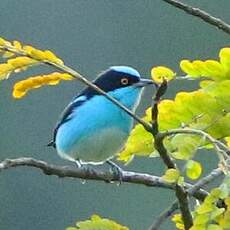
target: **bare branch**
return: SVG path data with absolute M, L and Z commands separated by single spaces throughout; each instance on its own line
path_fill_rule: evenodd
M 212 182 L 216 179 L 225 174 L 223 172 L 220 168 L 216 168 L 218 169 L 214 169 L 211 173 L 206 176 L 202 178 L 190 188 L 188 190 L 189 195 L 192 195 L 201 188 L 202 188 L 206 185 Z
M 154 222 L 149 228 L 148 230 L 158 230 L 161 224 L 168 218 L 179 208 L 178 202 L 176 199 L 169 207 L 160 214 Z
M 230 25 L 222 20 L 211 15 L 203 10 L 199 9 L 200 8 L 195 8 L 179 1 L 177 0 L 162 0 L 184 11 L 189 14 L 199 18 L 208 23 L 214 26 L 228 34 L 230 34 Z
M 108 171 L 101 171 L 97 169 L 94 169 L 90 167 L 84 167 L 80 168 L 68 166 L 59 166 L 47 163 L 47 162 L 39 160 L 32 158 L 20 157 L 22 158 L 10 159 L 6 159 L 0 162 L 0 172 L 15 167 L 26 166 L 40 169 L 44 174 L 49 175 L 55 175 L 61 178 L 66 177 L 77 178 L 89 180 L 93 180 L 109 182 L 119 182 L 120 178 L 112 172 Z M 125 182 L 135 184 L 139 184 L 151 187 L 155 187 L 164 188 L 168 189 L 175 190 L 175 185 L 167 183 L 160 178 L 162 177 L 154 176 L 149 174 L 133 172 L 132 171 L 128 171 L 122 170 L 122 182 Z M 202 201 L 209 194 L 204 190 L 200 189 L 195 192 L 194 195 L 195 198 Z M 186 183 L 186 188 L 190 189 L 193 185 Z

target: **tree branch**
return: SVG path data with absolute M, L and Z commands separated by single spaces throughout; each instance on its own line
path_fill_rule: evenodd
M 172 5 L 184 11 L 189 14 L 199 18 L 208 23 L 214 26 L 228 34 L 230 34 L 230 25 L 222 20 L 211 15 L 203 10 L 198 9 L 200 8 L 195 8 L 179 1 L 177 0 L 163 0 L 163 1 Z
M 218 169 L 215 169 L 209 174 L 201 179 L 188 189 L 188 194 L 191 196 L 204 186 L 212 182 L 219 177 L 224 174 L 220 168 L 216 168 Z M 170 206 L 159 215 L 151 226 L 150 226 L 149 230 L 155 230 L 159 229 L 160 225 L 168 218 L 179 208 L 179 204 L 177 200 L 175 200 Z
M 152 134 L 154 138 L 154 146 L 157 151 L 164 162 L 168 169 L 173 168 L 173 169 L 177 169 L 176 165 L 170 157 L 163 143 L 164 138 L 161 134 L 158 129 L 158 103 L 160 102 L 161 98 L 165 93 L 167 89 L 167 82 L 168 81 L 164 80 L 163 81 L 156 91 L 152 107 Z M 185 228 L 185 230 L 188 230 L 193 225 L 193 221 L 191 213 L 189 209 L 189 204 L 187 192 L 184 187 L 178 184 L 175 185 L 175 190 L 176 196 L 179 202 L 179 206 L 181 211 L 181 213 Z
M 108 171 L 103 171 L 89 167 L 82 167 L 80 168 L 68 166 L 61 166 L 50 164 L 44 161 L 38 160 L 33 158 L 21 157 L 22 158 L 10 159 L 6 159 L 0 162 L 0 172 L 11 168 L 25 166 L 41 169 L 44 174 L 49 175 L 55 175 L 61 178 L 66 177 L 77 178 L 89 180 L 93 180 L 109 182 L 119 182 L 120 178 L 112 172 Z M 140 184 L 151 187 L 156 187 L 168 189 L 175 190 L 175 185 L 167 183 L 160 178 L 162 177 L 154 176 L 149 174 L 133 172 L 132 171 L 128 171 L 122 170 L 122 182 L 130 183 L 135 184 Z M 203 201 L 208 194 L 205 190 L 200 189 L 193 194 L 196 199 Z M 186 188 L 190 189 L 193 185 L 186 183 Z

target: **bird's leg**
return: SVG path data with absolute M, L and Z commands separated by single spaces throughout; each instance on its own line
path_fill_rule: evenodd
M 86 169 L 86 168 L 82 163 L 80 159 L 76 159 L 74 162 L 78 168 L 82 168 Z M 80 179 L 81 183 L 81 184 L 85 184 L 86 182 L 86 180 L 84 179 Z
M 80 160 L 78 159 L 77 159 L 73 162 L 78 166 L 76 167 L 81 168 L 83 166 Z
M 111 160 L 107 160 L 106 163 L 110 165 L 113 173 L 114 173 L 114 175 L 118 177 L 119 182 L 119 186 L 121 184 L 122 180 L 123 173 L 122 173 L 123 171 L 119 166 L 112 161 Z

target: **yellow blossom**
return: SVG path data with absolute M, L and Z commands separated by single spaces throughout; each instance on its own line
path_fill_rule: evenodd
M 30 47 L 26 46 L 28 47 L 24 47 L 24 49 L 28 52 L 28 56 L 29 55 L 33 58 L 40 61 L 48 61 L 59 64 L 63 64 L 63 61 L 57 57 L 54 53 L 48 50 L 43 51 L 41 50 Z
M 0 38 L 0 46 L 4 46 L 6 42 L 6 40 L 1 37 Z
M 6 51 L 4 52 L 3 52 L 2 56 L 1 54 L 2 57 L 8 59 L 6 58 L 10 58 L 14 56 L 15 56 L 15 54 L 11 52 L 7 51 Z
M 54 85 L 58 84 L 61 80 L 72 80 L 74 79 L 71 75 L 64 73 L 55 72 L 50 74 L 39 76 L 30 77 L 24 80 L 17 82 L 14 86 L 12 95 L 14 96 L 12 97 L 19 99 L 26 95 L 26 94 L 29 90 L 38 88 L 44 85 Z
M 13 72 L 13 66 L 9 64 L 3 63 L 5 64 L 0 64 L 0 80 L 7 79 L 9 75 L 11 72 L 12 70 Z
M 45 53 L 42 51 L 34 48 L 34 49 L 31 50 L 30 55 L 31 57 L 37 60 L 42 61 L 46 59 L 45 57 Z
M 57 57 L 54 53 L 49 50 L 45 50 L 44 52 L 46 60 L 59 64 L 63 64 L 63 61 Z
M 37 63 L 37 61 L 28 57 L 15 57 L 17 58 L 9 59 L 7 63 L 13 66 L 15 69 L 27 66 L 33 64 Z
M 22 49 L 22 44 L 18 41 L 13 41 L 13 45 L 16 49 L 20 50 L 18 49 Z
M 31 56 L 31 53 L 35 48 L 31 46 L 27 45 L 23 46 L 23 50 L 27 53 L 26 54 Z

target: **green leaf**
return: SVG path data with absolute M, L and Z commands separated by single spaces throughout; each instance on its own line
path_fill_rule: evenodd
M 192 75 L 201 76 L 205 76 L 212 80 L 201 81 L 201 88 L 192 92 L 178 92 L 174 100 L 170 100 L 166 99 L 161 101 L 158 106 L 158 123 L 160 131 L 165 131 L 177 128 L 186 127 L 205 131 L 206 132 L 216 139 L 221 139 L 226 137 L 230 137 L 230 89 L 230 65 L 229 67 L 230 60 L 229 58 L 230 48 L 223 48 L 220 52 L 220 63 L 214 60 L 185 62 L 185 69 L 192 72 Z M 199 148 L 205 148 L 209 149 L 214 147 L 208 141 L 200 136 L 187 134 L 178 134 L 164 139 L 164 143 L 166 148 L 173 158 L 178 159 L 188 160 L 192 158 Z M 141 125 L 137 125 L 131 133 L 124 151 L 120 154 L 119 159 L 126 162 L 132 159 L 134 155 L 143 156 L 150 156 L 152 152 L 154 156 L 158 156 L 153 146 L 153 140 L 152 135 L 145 130 Z M 151 122 L 151 108 L 148 108 L 143 119 L 148 122 Z
M 163 180 L 169 183 L 173 183 L 177 182 L 180 176 L 180 173 L 178 169 L 168 169 L 162 177 Z
M 139 124 L 135 126 L 135 127 L 132 131 L 126 143 L 125 148 L 120 154 L 119 153 L 118 160 L 120 160 L 126 162 L 130 161 L 133 157 L 134 155 L 143 156 L 147 156 L 151 155 L 152 158 L 153 156 L 154 149 L 153 142 L 153 138 L 152 134 L 148 132 L 144 129 L 142 125 Z M 155 152 L 156 156 L 158 156 L 157 152 Z
M 188 230 L 207 230 L 205 225 L 195 225 L 193 226 Z
M 201 214 L 195 217 L 194 220 L 194 225 L 204 225 L 209 221 L 210 217 L 209 218 L 209 213 L 203 213 L 205 214 Z
M 216 200 L 219 199 L 222 192 L 223 191 L 219 188 L 215 188 L 211 190 L 210 195 L 211 196 Z
M 76 228 L 74 227 L 70 227 L 65 230 L 128 230 L 128 228 L 119 224 L 114 221 L 108 219 L 102 218 L 101 217 L 97 215 L 93 215 L 90 220 L 81 221 L 76 223 Z
M 196 210 L 197 213 L 200 214 L 208 213 L 212 212 L 215 208 L 216 206 L 214 204 L 206 203 L 208 204 L 204 203 L 202 205 L 198 206 L 198 208 Z
M 210 219 L 214 220 L 214 219 L 222 214 L 225 210 L 225 208 L 219 208 L 215 207 L 210 216 Z
M 207 230 L 222 230 L 224 229 L 220 226 L 216 224 L 211 224 L 207 226 Z
M 196 161 L 192 160 L 189 160 L 186 165 L 186 173 L 187 177 L 188 177 L 193 180 L 194 180 L 200 177 L 200 176 L 202 172 L 202 167 L 200 163 Z

